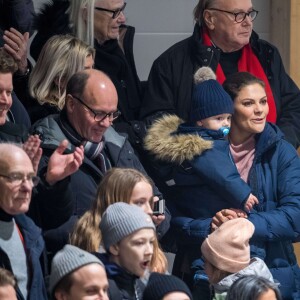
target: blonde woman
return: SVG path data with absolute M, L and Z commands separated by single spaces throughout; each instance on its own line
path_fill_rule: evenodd
M 109 205 L 118 202 L 123 202 L 139 206 L 147 213 L 152 215 L 153 197 L 153 185 L 152 180 L 135 169 L 124 168 L 113 168 L 106 173 L 98 187 L 96 198 L 92 205 L 92 208 L 83 215 L 78 221 L 70 237 L 70 243 L 89 252 L 95 252 L 99 251 L 102 239 L 101 233 L 99 226 L 102 215 Z M 154 244 L 153 255 L 150 267 L 152 272 L 153 271 L 164 273 L 167 271 L 167 261 L 165 256 L 159 247 L 157 239 L 155 239 Z
M 86 69 L 93 68 L 94 62 L 95 50 L 77 38 L 70 35 L 55 35 L 49 39 L 43 48 L 36 64 L 32 71 L 29 80 L 29 90 L 30 96 L 34 98 L 38 103 L 29 109 L 30 116 L 32 121 L 33 122 L 50 114 L 59 112 L 64 107 L 66 92 L 66 84 L 71 76 L 77 72 Z

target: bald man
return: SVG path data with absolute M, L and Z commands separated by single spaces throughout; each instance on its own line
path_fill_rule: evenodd
M 92 202 L 95 198 L 97 187 L 106 171 L 112 167 L 120 167 L 133 168 L 145 173 L 143 168 L 126 137 L 119 134 L 112 128 L 112 123 L 120 114 L 117 108 L 118 98 L 115 86 L 106 74 L 97 70 L 85 70 L 72 76 L 67 85 L 65 106 L 59 116 L 49 116 L 35 124 L 32 132 L 39 135 L 42 141 L 43 154 L 39 168 L 41 183 L 38 188 L 38 192 L 34 200 L 38 213 L 31 210 L 31 215 L 36 220 L 40 221 L 39 225 L 43 228 L 47 249 L 54 253 L 60 249 L 67 243 L 69 235 L 77 218 L 90 208 Z
M 17 281 L 17 299 L 47 299 L 43 274 L 40 262 L 40 258 L 44 250 L 44 242 L 42 238 L 40 230 L 25 214 L 29 208 L 33 187 L 38 184 L 39 178 L 35 176 L 35 172 L 31 160 L 23 149 L 13 144 L 0 144 L 0 192 L 0 265 L 13 273 Z

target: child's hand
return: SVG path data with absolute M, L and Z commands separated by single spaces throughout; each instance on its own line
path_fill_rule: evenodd
M 259 202 L 257 198 L 252 194 L 250 194 L 244 206 L 244 209 L 249 212 L 253 207 L 254 205 L 259 204 Z

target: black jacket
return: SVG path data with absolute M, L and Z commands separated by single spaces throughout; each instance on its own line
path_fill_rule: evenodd
M 21 33 L 28 32 L 32 32 L 32 25 L 34 14 L 35 16 L 33 1 L 31 0 L 0 0 L 0 26 L 4 31 L 12 27 L 21 32 Z
M 210 46 L 204 46 L 202 42 L 201 31 L 199 26 L 195 25 L 194 34 L 190 37 L 177 43 L 164 52 L 160 57 L 155 60 L 150 73 L 148 83 L 148 89 L 143 100 L 140 117 L 151 123 L 160 115 L 166 113 L 176 114 L 183 119 L 187 120 L 190 110 L 190 106 L 193 84 L 193 74 L 200 66 L 209 66 L 215 71 L 220 58 L 220 50 Z M 265 41 L 259 38 L 253 30 L 250 40 L 251 47 L 258 58 L 264 70 L 269 81 L 274 96 L 277 112 L 277 124 L 284 133 L 287 140 L 297 147 L 300 145 L 300 91 L 299 89 L 285 71 L 280 55 L 276 47 Z
M 26 127 L 6 120 L 5 124 L 1 125 L 0 126 L 0 141 L 3 142 L 23 143 L 27 140 L 29 135 L 27 130 Z
M 38 31 L 31 43 L 30 48 L 30 55 L 36 62 L 37 60 L 42 48 L 49 38 L 54 35 L 71 33 L 68 20 L 68 16 L 66 12 L 69 7 L 69 0 L 53 0 L 51 1 L 47 1 L 42 7 L 40 11 L 36 16 L 33 23 L 33 28 Z
M 120 28 L 120 37 L 122 37 L 119 41 L 115 40 L 110 40 L 101 45 L 95 42 L 96 55 L 95 60 L 95 68 L 103 71 L 109 75 L 115 86 L 118 94 L 118 108 L 122 113 L 120 117 L 114 122 L 114 126 L 117 132 L 126 133 L 128 136 L 130 143 L 135 147 L 140 146 L 141 141 L 146 129 L 144 123 L 136 120 L 138 120 L 143 94 L 143 87 L 138 77 L 133 54 L 133 43 L 135 31 L 134 27 L 122 25 Z M 124 51 L 120 49 L 119 42 L 121 41 Z
M 12 98 L 12 105 L 8 114 L 8 116 L 11 122 L 21 125 L 27 128 L 28 130 L 31 126 L 31 122 L 29 116 L 29 115 L 23 104 L 19 99 L 15 93 L 13 91 Z
M 109 256 L 106 254 L 94 253 L 96 252 L 92 253 L 101 260 L 105 266 L 106 271 L 109 282 L 109 300 L 142 300 L 143 296 L 143 292 L 145 287 L 144 283 L 136 276 L 132 274 L 129 274 L 126 270 L 122 268 L 118 265 L 109 261 Z

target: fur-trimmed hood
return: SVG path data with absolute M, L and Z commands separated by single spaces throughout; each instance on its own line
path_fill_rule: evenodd
M 154 122 L 154 124 L 150 127 L 144 140 L 144 145 L 146 149 L 158 159 L 168 162 L 180 164 L 186 160 L 192 160 L 197 155 L 201 155 L 202 152 L 213 147 L 213 142 L 202 138 L 202 137 L 196 134 L 189 133 L 189 134 L 177 132 L 178 126 L 185 122 L 175 115 L 166 115 Z

